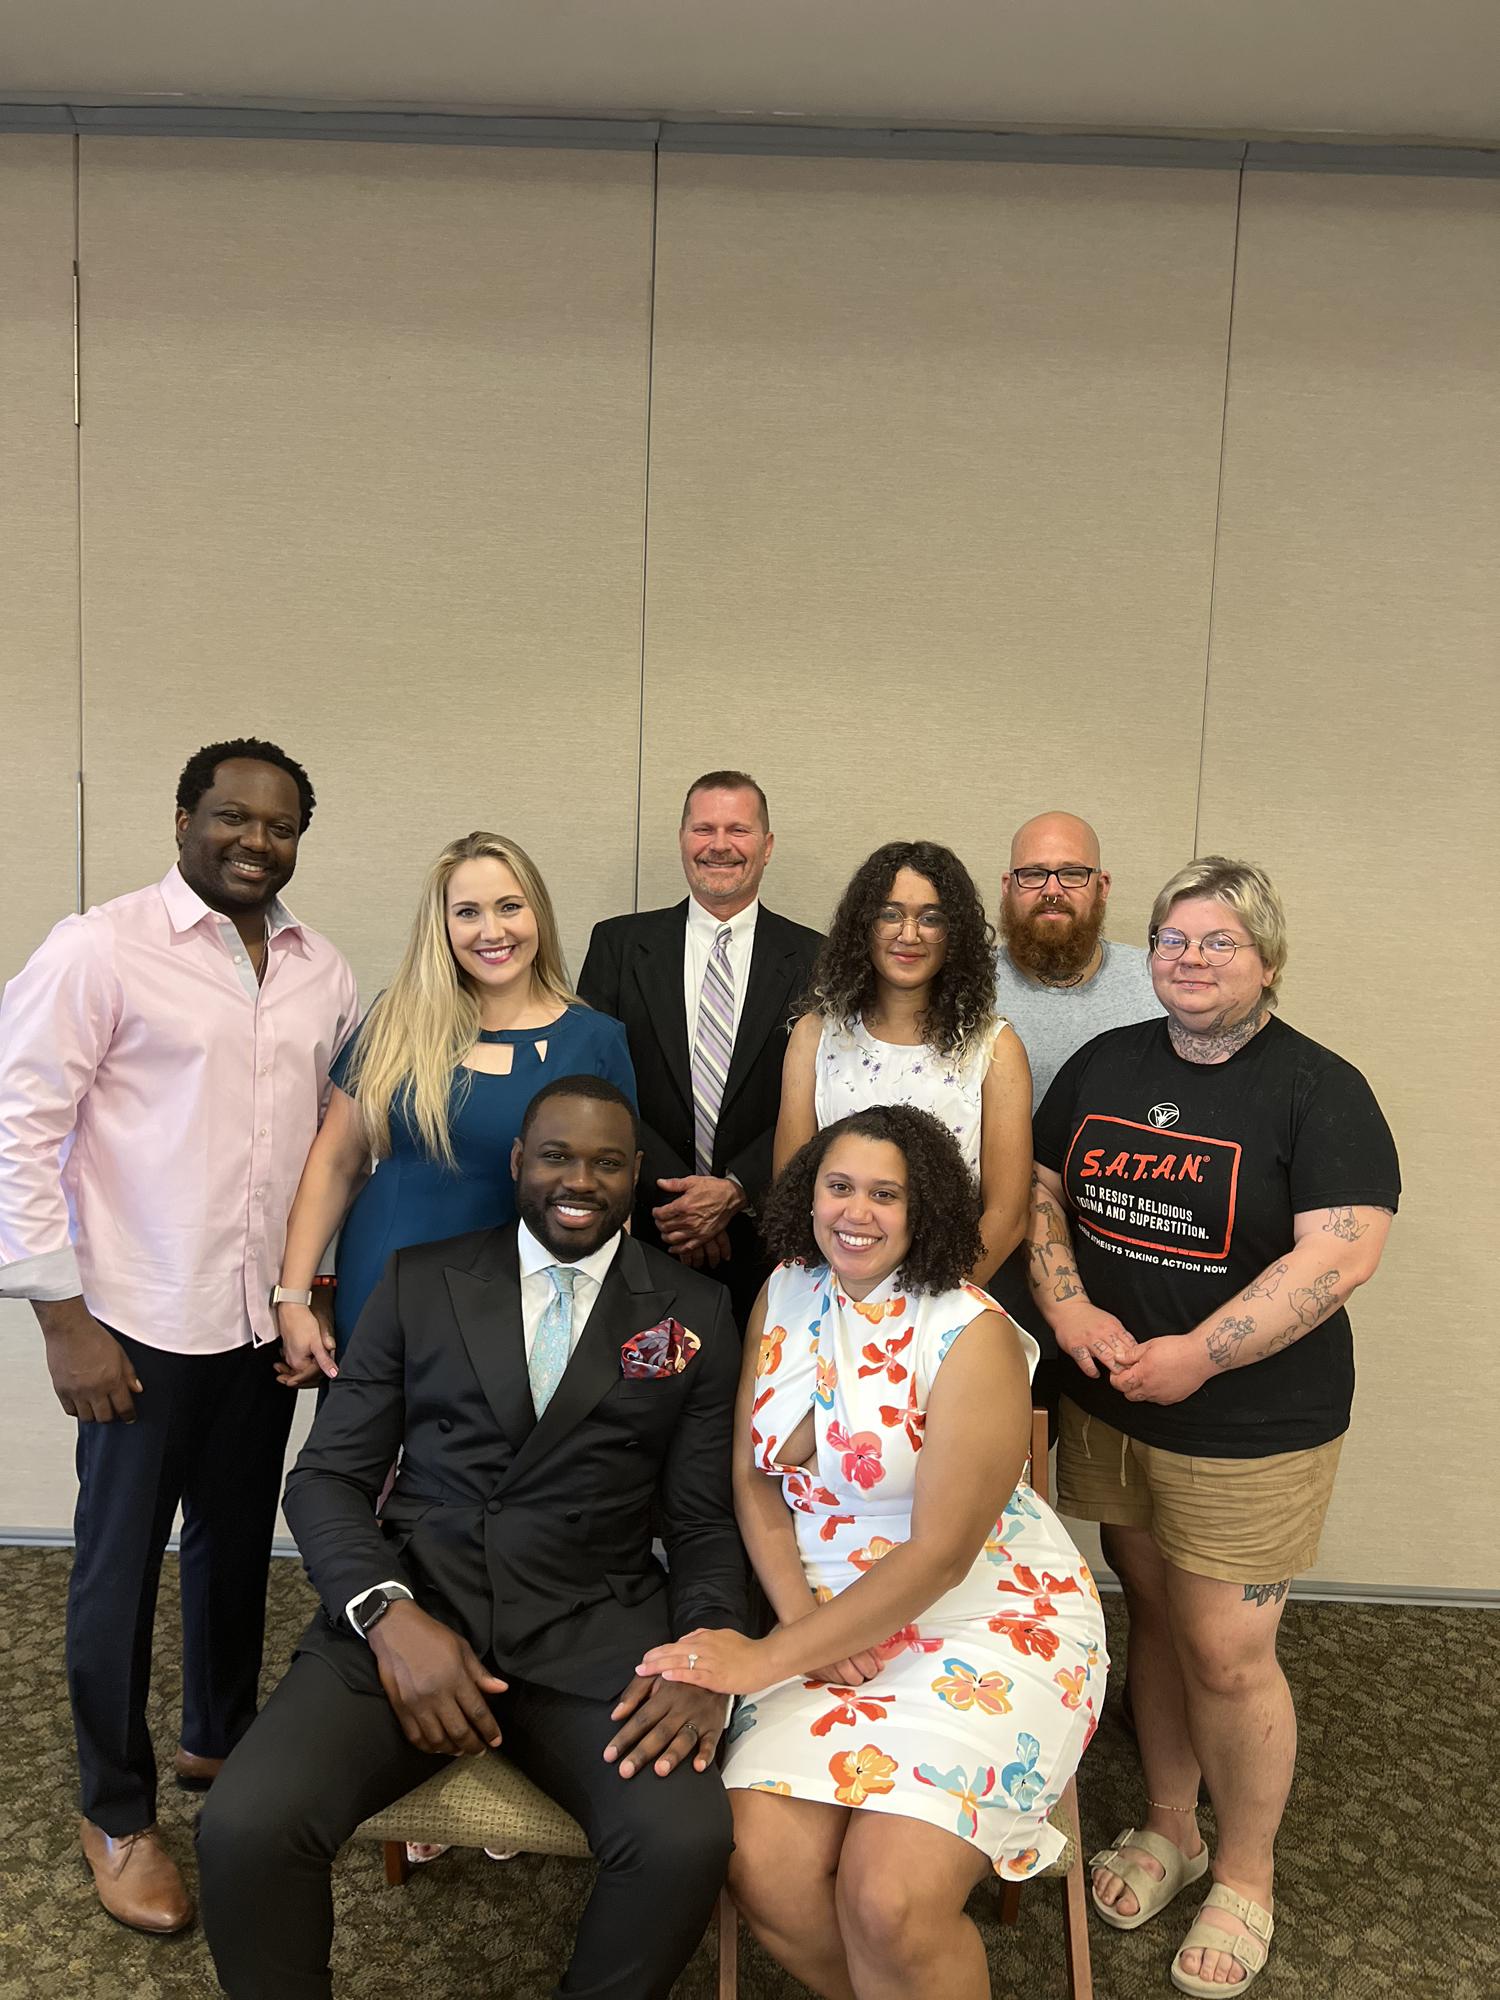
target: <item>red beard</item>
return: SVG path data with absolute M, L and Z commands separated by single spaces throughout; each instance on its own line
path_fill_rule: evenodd
M 1043 908 L 1071 907 L 1043 897 L 1029 916 L 1016 916 L 1008 898 L 1002 902 L 1001 920 L 1004 943 L 1014 963 L 1024 971 L 1048 983 L 1066 983 L 1078 977 L 1092 963 L 1105 917 L 1105 905 L 1096 885 L 1094 896 L 1087 910 L 1064 921 L 1040 916 Z

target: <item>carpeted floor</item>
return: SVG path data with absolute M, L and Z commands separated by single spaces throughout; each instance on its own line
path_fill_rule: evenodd
M 1303 1763 L 1281 1838 L 1277 1943 L 1256 2000 L 1493 2000 L 1500 1992 L 1500 1928 L 1490 1839 L 1497 1808 L 1497 1706 L 1492 1656 L 1500 1639 L 1500 1613 L 1293 1603 L 1286 1614 L 1283 1654 L 1301 1714 Z M 98 1907 L 77 1851 L 74 1767 L 61 1663 L 67 1552 L 0 1548 L 0 1625 L 5 1725 L 0 1819 L 0 2000 L 185 2000 L 217 1990 L 200 1933 L 152 1941 L 114 1925 Z M 335 1985 L 341 2000 L 420 1994 L 426 2000 L 544 2000 L 563 1966 L 589 1878 L 586 1864 L 527 1856 L 503 1865 L 456 1853 L 421 1871 L 402 1892 L 384 1888 L 378 1849 L 351 1846 L 336 1867 Z M 1023 1894 L 1020 1924 L 1002 1933 L 988 1884 L 970 1905 L 987 1938 L 995 1995 L 1035 2000 L 1066 1994 L 1058 1884 L 1040 1883 Z M 1099 2000 L 1168 1996 L 1167 1959 L 1192 1905 L 1132 1935 L 1090 1928 Z M 1103 1845 L 1137 1810 L 1132 1746 L 1110 1704 L 1080 1778 L 1086 1843 Z M 169 1760 L 176 1736 L 177 1607 L 164 1589 L 151 1720 L 159 1758 Z M 272 1575 L 268 1686 L 285 1660 L 312 1602 L 298 1567 L 278 1561 Z M 740 1989 L 746 2000 L 779 2000 L 802 1991 L 743 1937 Z M 172 1851 L 190 1867 L 195 1797 L 166 1786 L 160 1816 Z M 715 1990 L 712 1946 L 705 1944 L 675 1990 L 678 2000 L 708 2000 Z M 1120 1647 L 1119 1600 L 1109 1600 L 1112 1647 Z

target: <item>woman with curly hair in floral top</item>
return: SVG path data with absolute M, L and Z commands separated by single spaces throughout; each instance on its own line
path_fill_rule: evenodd
M 1054 1858 L 1062 1842 L 1046 1817 L 1075 1769 L 1104 1698 L 1104 1625 L 1088 1570 L 1053 1515 L 1022 1481 L 1036 1344 L 964 1276 L 978 1258 L 978 1193 L 955 1140 L 926 1112 L 883 1105 L 832 1123 L 800 1149 L 772 1190 L 762 1221 L 778 1263 L 751 1316 L 736 1424 L 734 1475 L 740 1528 L 779 1625 L 764 1639 L 705 1629 L 652 1651 L 639 1669 L 740 1696 L 723 1772 L 734 1810 L 733 1896 L 762 1943 L 798 1980 L 832 2000 L 981 2000 L 990 1992 L 984 1947 L 963 1905 L 986 1872 L 1021 1880 Z
M 1023 1238 L 1028 1209 L 1031 1099 L 1029 1065 L 1019 1038 L 995 1013 L 994 936 L 972 877 L 952 850 L 928 841 L 896 841 L 880 847 L 861 864 L 843 893 L 814 971 L 812 987 L 788 1043 L 774 1153 L 778 1171 L 816 1130 L 852 1112 L 880 1103 L 909 1103 L 930 1112 L 954 1135 L 981 1189 L 980 1249 L 967 1275 L 983 1284 Z

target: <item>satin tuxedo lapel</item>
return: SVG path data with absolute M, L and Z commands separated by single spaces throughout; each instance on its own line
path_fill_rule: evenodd
M 611 1265 L 591 1313 L 554 1394 L 500 1482 L 502 1489 L 533 1463 L 553 1450 L 621 1379 L 621 1345 L 631 1335 L 653 1325 L 666 1316 L 675 1294 L 653 1289 L 637 1244 L 626 1234 Z M 522 1380 L 527 1380 L 523 1353 Z
M 757 919 L 744 1003 L 735 1040 L 720 1112 L 720 1119 L 746 1081 L 763 1047 L 777 1028 L 783 1026 L 799 995 L 791 990 L 798 981 L 796 943 L 785 938 L 780 920 L 762 907 Z
M 638 943 L 632 972 L 674 1083 L 690 1116 L 693 1101 L 683 984 L 683 968 L 686 934 L 687 906 L 686 900 L 661 914 L 661 919 Z
M 444 1267 L 450 1301 L 468 1357 L 497 1422 L 513 1452 L 519 1454 L 537 1427 L 526 1360 L 520 1293 L 519 1261 L 515 1234 L 498 1232 L 492 1233 L 472 1268 Z

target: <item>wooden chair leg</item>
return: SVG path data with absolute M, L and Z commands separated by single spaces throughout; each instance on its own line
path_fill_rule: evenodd
M 737 2000 L 738 1918 L 738 1911 L 726 1887 L 721 1890 L 718 1905 L 718 2000 Z
M 1089 1942 L 1087 1876 L 1082 1841 L 1082 1829 L 1075 1782 L 1071 1778 L 1063 1794 L 1063 1802 L 1076 1833 L 1072 1863 L 1062 1883 L 1064 1941 L 1071 2000 L 1094 2000 Z
M 382 1843 L 386 1884 L 391 1887 L 402 1887 L 409 1878 L 411 1866 L 407 1859 L 405 1841 L 388 1841 Z
M 1000 1897 L 999 1920 L 1002 1925 L 1014 1925 L 1019 1919 L 1021 1886 L 1019 1881 L 1007 1880 L 1000 1883 Z

